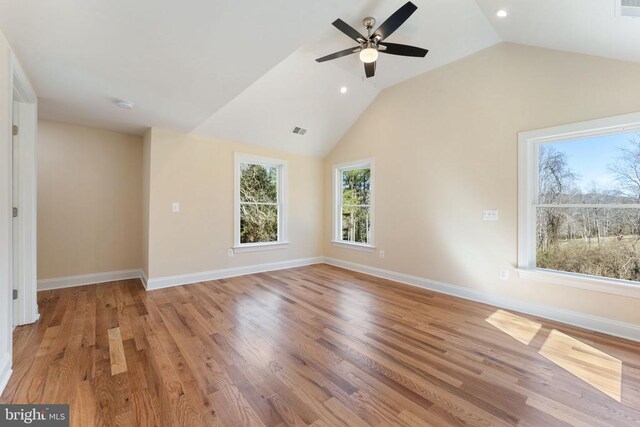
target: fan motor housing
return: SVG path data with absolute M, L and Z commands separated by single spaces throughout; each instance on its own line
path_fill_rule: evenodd
M 368 30 L 373 28 L 375 24 L 375 18 L 371 17 L 367 17 L 363 19 L 363 24 L 365 27 Z

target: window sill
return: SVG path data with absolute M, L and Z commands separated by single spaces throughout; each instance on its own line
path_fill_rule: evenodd
M 271 250 L 284 249 L 289 246 L 289 242 L 282 241 L 284 242 L 255 243 L 248 244 L 244 244 L 237 246 L 233 246 L 234 253 L 241 253 L 261 251 Z
M 331 242 L 333 246 L 362 251 L 372 253 L 376 251 L 376 247 L 371 245 L 358 243 L 354 243 L 342 241 L 335 241 L 335 240 Z
M 627 297 L 640 298 L 640 283 L 630 281 L 614 279 L 609 279 L 573 273 L 567 273 L 553 270 L 537 269 L 520 269 L 516 269 L 520 278 L 574 287 L 577 288 L 623 296 Z

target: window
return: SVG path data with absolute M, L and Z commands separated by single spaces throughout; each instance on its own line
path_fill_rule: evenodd
M 281 160 L 258 157 L 235 153 L 235 236 L 234 251 L 239 252 L 286 247 L 286 162 Z
M 640 285 L 640 194 L 640 113 L 535 131 L 520 134 L 520 167 L 519 267 L 525 270 L 567 274 L 573 279 L 586 279 L 627 285 Z
M 374 221 L 373 198 L 373 186 L 374 178 L 372 161 L 362 161 L 339 165 L 334 167 L 335 190 L 334 196 L 335 202 L 334 235 L 334 244 L 343 245 L 372 251 L 374 247 L 373 230 Z

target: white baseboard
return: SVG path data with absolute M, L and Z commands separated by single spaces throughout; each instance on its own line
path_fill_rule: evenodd
M 89 274 L 38 280 L 37 285 L 39 291 L 65 288 L 79 286 L 102 283 L 120 280 L 133 279 L 142 277 L 142 272 L 138 269 L 133 269 L 131 270 L 126 270 L 107 272 Z
M 278 262 L 236 267 L 222 269 L 204 272 L 156 278 L 148 278 L 146 286 L 147 290 L 152 290 L 195 283 L 206 281 L 233 277 L 263 272 L 272 271 L 323 263 L 324 257 L 312 257 Z
M 0 358 L 0 393 L 1 395 L 8 382 L 12 372 L 11 354 L 5 352 Z
M 640 342 L 640 325 L 622 322 L 546 305 L 534 304 L 468 288 L 448 284 L 427 279 L 336 259 L 325 257 L 323 261 L 327 264 L 418 287 L 441 293 L 524 313 L 556 321 L 570 325 Z
M 127 270 L 39 280 L 37 289 L 40 291 L 129 279 L 140 278 L 148 291 L 152 290 L 244 275 L 324 263 L 386 279 L 419 287 L 433 291 L 524 313 L 603 333 L 640 342 L 640 325 L 622 322 L 547 305 L 534 304 L 519 300 L 512 299 L 474 289 L 449 284 L 419 277 L 326 257 L 313 257 L 286 261 L 228 268 L 196 273 L 147 279 L 142 270 Z M 0 382 L 4 371 L 0 370 Z

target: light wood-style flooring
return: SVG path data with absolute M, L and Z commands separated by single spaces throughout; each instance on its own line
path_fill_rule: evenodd
M 267 426 L 302 425 L 327 426 L 398 425 L 408 426 L 443 425 L 580 425 L 603 426 L 640 425 L 640 344 L 324 265 L 317 265 L 147 292 L 137 279 L 39 293 L 41 318 L 36 324 L 17 328 L 14 337 L 14 372 L 0 403 L 71 403 L 72 426 L 186 425 Z

